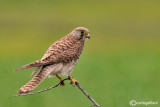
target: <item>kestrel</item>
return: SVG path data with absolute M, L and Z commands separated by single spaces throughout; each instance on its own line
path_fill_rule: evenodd
M 34 71 L 31 74 L 31 76 L 36 73 L 39 69 L 41 69 L 32 79 L 18 90 L 18 94 L 28 93 L 38 86 L 47 76 L 50 77 L 56 76 L 59 80 L 63 86 L 65 85 L 61 78 L 60 78 L 58 74 L 61 74 L 68 77 L 70 80 L 70 84 L 72 84 L 73 82 L 74 86 L 76 82 L 78 82 L 77 80 L 71 77 L 71 74 L 75 65 L 77 62 L 83 50 L 84 46 L 84 42 L 88 39 L 90 39 L 90 33 L 88 29 L 83 27 L 77 27 L 70 33 L 64 37 L 59 40 L 55 42 L 49 47 L 47 51 L 44 55 L 41 60 L 38 60 L 29 64 L 23 66 L 15 70 L 16 71 L 29 68 L 36 67 Z

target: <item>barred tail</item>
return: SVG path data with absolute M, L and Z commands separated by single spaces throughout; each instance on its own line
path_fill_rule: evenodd
M 20 94 L 27 93 L 31 91 L 39 85 L 50 73 L 50 71 L 46 70 L 48 69 L 42 68 L 40 72 L 37 74 L 27 83 L 17 91 L 19 95 Z

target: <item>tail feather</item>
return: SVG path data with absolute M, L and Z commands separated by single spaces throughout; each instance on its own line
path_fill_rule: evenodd
M 40 65 L 40 67 L 36 67 L 36 68 L 30 75 L 31 78 L 41 67 Z
M 40 60 L 38 60 L 36 61 L 31 63 L 23 66 L 15 70 L 14 72 L 18 71 L 29 68 L 43 66 L 41 65 L 45 65 L 48 64 Z
M 37 87 L 50 73 L 50 71 L 46 70 L 48 69 L 42 68 L 40 72 L 37 74 L 27 83 L 17 91 L 19 95 L 20 94 L 27 93 L 31 91 Z

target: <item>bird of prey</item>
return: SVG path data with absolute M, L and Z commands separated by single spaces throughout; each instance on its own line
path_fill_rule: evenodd
M 27 83 L 18 90 L 18 94 L 28 93 L 38 86 L 47 76 L 50 77 L 56 76 L 59 80 L 60 81 L 62 86 L 64 86 L 65 85 L 61 78 L 60 78 L 58 74 L 61 74 L 68 77 L 70 80 L 70 84 L 74 84 L 74 87 L 76 82 L 78 83 L 78 81 L 76 79 L 72 78 L 71 73 L 81 54 L 83 50 L 84 46 L 84 42 L 88 39 L 90 39 L 90 32 L 87 28 L 83 27 L 77 27 L 70 33 L 59 40 L 55 42 L 49 47 L 47 51 L 41 59 L 31 63 L 23 66 L 15 70 L 16 71 L 18 71 L 24 69 L 35 67 L 35 70 L 31 73 L 31 77 L 33 75 L 40 69 L 40 71 Z

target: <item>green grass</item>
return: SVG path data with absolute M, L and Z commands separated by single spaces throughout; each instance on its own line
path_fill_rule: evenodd
M 83 53 L 72 74 L 73 77 L 80 81 L 80 85 L 103 107 L 129 107 L 129 100 L 144 101 L 159 101 L 160 87 L 159 83 L 160 79 L 159 65 L 160 61 L 160 38 L 159 25 L 160 21 L 159 6 L 160 2 L 157 0 L 148 1 L 144 0 L 139 1 L 139 0 L 130 1 L 124 0 L 119 1 L 117 0 L 109 1 L 111 0 L 104 0 L 96 1 L 98 0 L 64 1 L 53 1 L 47 0 L 43 1 L 31 0 L 5 0 L 0 3 L 0 44 L 1 48 L 0 57 L 0 107 L 78 107 L 88 107 L 92 104 L 77 87 L 73 87 L 70 85 L 68 80 L 65 87 L 58 87 L 52 90 L 37 95 L 21 97 L 12 97 L 20 87 L 31 79 L 29 76 L 33 69 L 29 69 L 17 72 L 13 72 L 16 68 L 41 58 L 47 49 L 53 42 L 67 34 L 73 29 L 78 26 L 85 26 L 91 31 L 91 39 L 86 42 Z M 36 91 L 50 87 L 58 82 L 57 78 L 48 79 L 48 78 L 33 91 Z M 159 103 L 158 105 L 152 105 L 155 107 L 159 107 Z
M 103 106 L 114 106 L 112 107 L 118 106 L 122 107 L 125 106 L 129 106 L 129 100 L 144 101 L 158 101 L 160 92 L 159 93 L 160 87 L 157 82 L 160 81 L 159 74 L 160 76 L 159 67 L 160 59 L 159 52 L 141 51 L 135 52 L 131 52 L 122 52 L 103 55 L 87 55 L 83 54 L 79 62 L 76 66 L 72 74 L 72 76 L 79 80 L 81 85 L 98 103 Z M 1 73 L 1 79 L 0 84 L 2 84 L 1 89 L 1 107 L 10 107 L 14 106 L 19 107 L 21 106 L 26 107 L 30 106 L 41 107 L 49 107 L 53 105 L 57 107 L 73 107 L 77 107 L 88 106 L 92 104 L 81 92 L 77 87 L 73 87 L 69 85 L 69 81 L 66 81 L 66 87 L 59 87 L 47 92 L 31 96 L 19 97 L 12 97 L 12 95 L 15 95 L 17 90 L 23 85 L 30 79 L 29 75 L 33 69 L 26 70 L 17 72 L 11 72 L 16 68 L 37 58 L 34 57 L 30 59 L 24 58 L 23 60 L 19 58 L 4 60 L 0 61 L 1 69 L 0 67 Z M 49 79 L 47 78 L 35 91 L 47 88 L 57 83 L 58 82 L 57 78 L 53 78 Z

